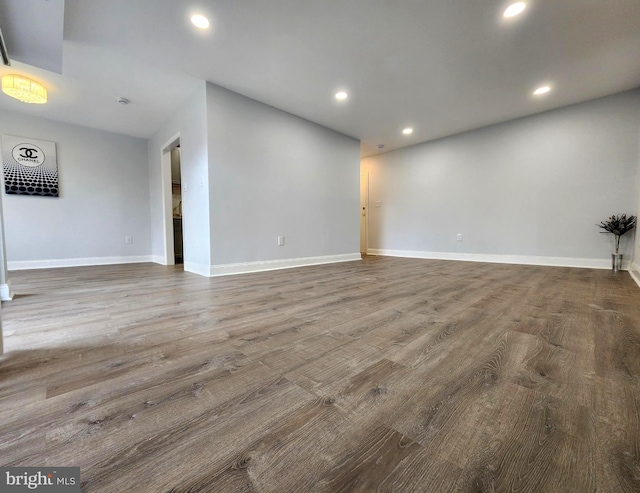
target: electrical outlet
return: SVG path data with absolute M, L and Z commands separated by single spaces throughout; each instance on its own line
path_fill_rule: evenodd
M 456 241 L 460 242 L 463 241 L 463 235 L 460 233 L 459 232 L 456 236 Z
M 278 236 L 277 239 L 277 244 L 278 246 L 282 246 L 284 245 L 284 241 L 285 237 L 283 236 Z
M 128 244 L 132 244 L 133 242 L 133 237 L 131 236 L 125 236 L 125 243 Z

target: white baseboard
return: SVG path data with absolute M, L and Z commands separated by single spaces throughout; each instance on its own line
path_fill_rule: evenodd
M 55 268 L 86 266 L 108 265 L 134 263 L 141 263 L 152 262 L 152 256 L 147 255 L 143 256 L 131 256 L 109 257 L 93 257 L 81 258 L 59 259 L 38 260 L 24 261 L 7 261 L 9 271 L 16 270 L 42 269 Z
M 639 265 L 634 262 L 632 262 L 630 267 L 629 270 L 629 274 L 639 287 L 640 287 L 640 265 Z
M 497 263 L 549 266 L 606 269 L 611 269 L 611 259 L 557 257 L 537 256 L 511 255 L 476 254 L 441 252 L 433 252 L 383 249 L 369 249 L 366 254 L 373 255 L 427 259 Z M 624 260 L 622 266 L 622 270 L 629 270 L 630 261 Z
M 315 265 L 361 260 L 361 253 L 346 254 L 286 259 L 240 263 L 216 265 L 210 266 L 209 276 L 214 277 L 266 271 L 283 269 Z
M 184 271 L 193 273 L 201 275 L 201 276 L 210 277 L 210 266 L 208 265 L 200 264 L 193 262 L 188 261 L 184 261 L 183 267 Z
M 9 279 L 6 284 L 0 284 L 0 300 L 3 301 L 9 301 L 13 299 L 13 293 L 11 289 L 10 283 Z M 1 338 L 1 333 L 0 336 Z

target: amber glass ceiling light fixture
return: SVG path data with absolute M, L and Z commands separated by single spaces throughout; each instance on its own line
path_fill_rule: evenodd
M 6 94 L 23 102 L 28 103 L 43 104 L 47 102 L 47 91 L 41 84 L 36 81 L 20 75 L 11 74 L 2 76 L 2 91 Z

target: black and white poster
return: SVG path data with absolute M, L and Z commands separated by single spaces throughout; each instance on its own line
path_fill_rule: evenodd
M 58 197 L 58 173 L 57 166 L 56 143 L 28 138 L 2 135 L 2 149 L 5 190 L 6 194 Z

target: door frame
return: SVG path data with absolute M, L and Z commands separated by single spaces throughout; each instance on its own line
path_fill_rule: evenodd
M 175 265 L 174 237 L 173 226 L 172 182 L 171 169 L 171 151 L 181 143 L 180 138 L 179 132 L 160 147 L 161 161 L 162 193 L 163 227 L 164 251 L 163 265 Z M 183 246 L 183 263 L 184 261 L 184 244 Z
M 360 177 L 360 200 L 359 204 L 360 214 L 362 214 L 362 208 L 361 210 L 362 201 L 363 177 L 365 181 L 365 204 L 364 237 L 364 252 L 362 252 L 362 236 L 363 238 L 362 229 L 362 219 L 359 223 L 360 231 L 360 249 L 361 253 L 367 254 L 368 250 L 369 240 L 368 241 L 369 233 L 369 172 L 361 172 Z

